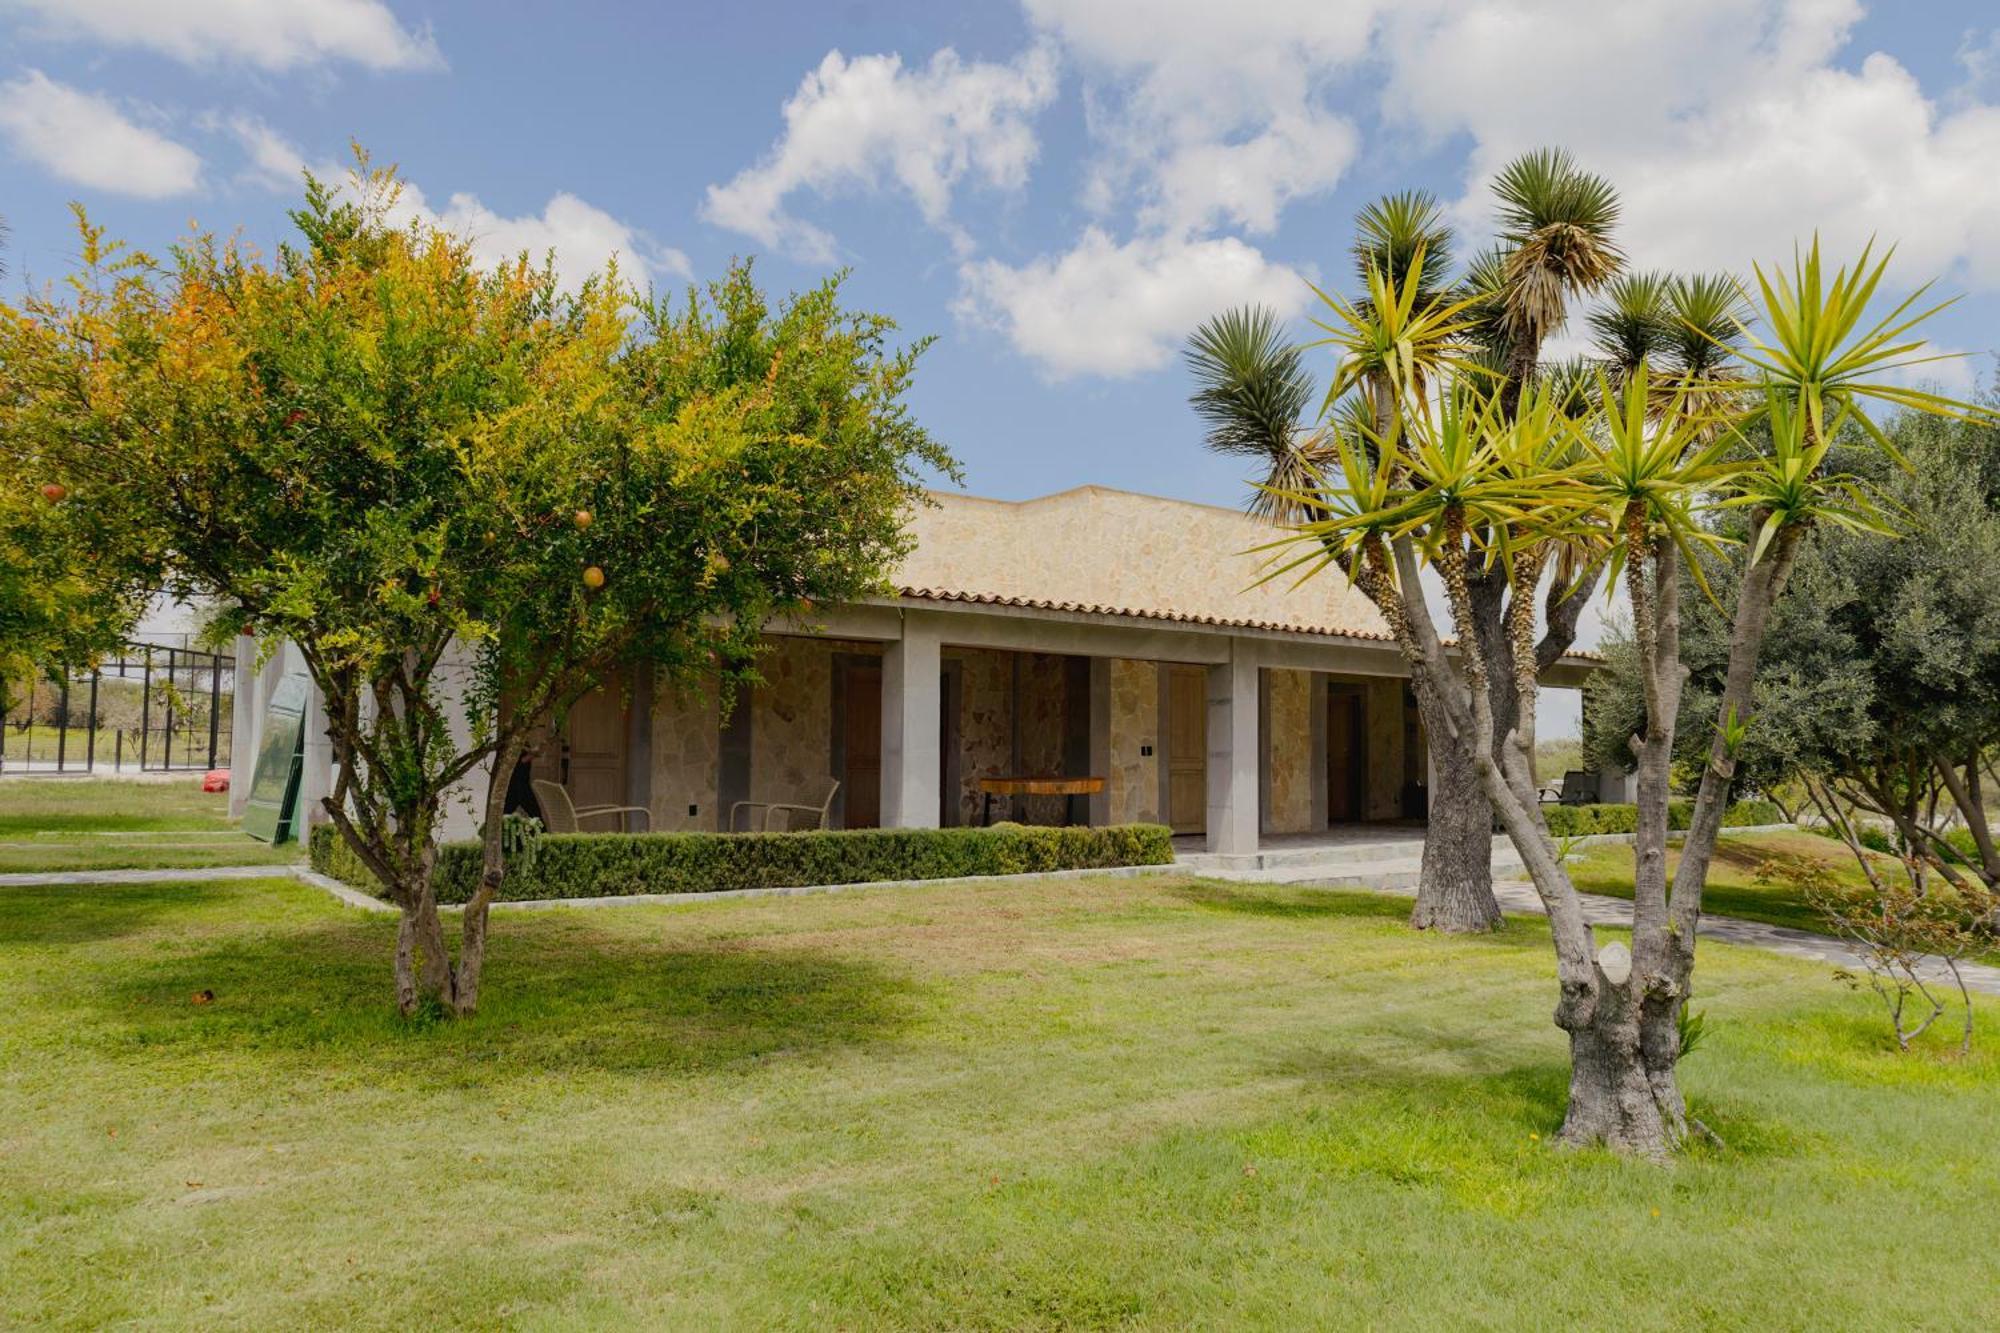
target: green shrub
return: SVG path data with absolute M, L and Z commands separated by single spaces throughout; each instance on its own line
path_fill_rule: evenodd
M 1557 837 L 1633 833 L 1637 825 L 1637 807 L 1629 804 L 1587 804 L 1575 806 L 1546 806 L 1543 812 L 1551 834 Z M 1724 811 L 1723 827 L 1745 827 L 1781 823 L 1784 818 L 1774 803 L 1762 800 L 1746 800 L 1732 805 Z M 1669 829 L 1684 831 L 1691 821 L 1692 802 L 1674 801 L 1669 804 Z
M 547 835 L 539 838 L 531 865 L 511 867 L 500 896 L 507 900 L 531 900 L 876 882 L 1169 864 L 1173 858 L 1170 830 L 1156 824 L 1060 828 L 1003 824 L 988 828 L 856 830 L 734 835 L 696 833 Z M 442 846 L 435 880 L 440 903 L 463 903 L 473 894 L 480 873 L 481 849 L 476 842 L 456 842 Z M 371 892 L 378 891 L 374 878 L 327 826 L 312 830 L 311 858 L 314 868 Z

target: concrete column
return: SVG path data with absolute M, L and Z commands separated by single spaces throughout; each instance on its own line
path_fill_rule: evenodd
M 1316 831 L 1325 832 L 1330 828 L 1328 777 L 1328 676 L 1324 673 L 1314 672 L 1309 675 L 1309 723 L 1310 727 L 1309 778 L 1312 807 L 1312 826 Z
M 1111 765 L 1111 658 L 1092 657 L 1089 662 L 1089 746 L 1087 775 L 1106 779 L 1103 790 L 1088 797 L 1088 824 L 1093 827 L 1102 827 L 1112 823 L 1110 783 Z
M 886 644 L 883 660 L 881 716 L 882 827 L 937 827 L 940 809 L 941 640 L 936 627 L 918 613 L 905 613 L 901 638 Z
M 453 642 L 442 655 L 432 677 L 436 704 L 448 720 L 454 746 L 462 750 L 471 743 L 471 719 L 467 713 L 467 699 L 473 687 L 474 660 L 461 643 Z M 438 834 L 443 841 L 477 838 L 494 763 L 490 756 L 460 779 L 445 795 Z M 312 772 L 312 752 L 309 745 L 307 771 Z
M 1260 753 L 1259 721 L 1260 677 L 1256 642 L 1239 638 L 1232 640 L 1231 661 L 1207 668 L 1207 850 L 1225 854 L 1250 854 L 1258 850 Z
M 253 636 L 238 635 L 235 643 L 231 730 L 230 788 L 228 808 L 231 819 L 240 819 L 247 805 L 255 766 L 258 725 L 265 695 L 256 666 L 257 642 Z
M 332 743 L 328 736 L 324 699 L 317 685 L 309 683 L 306 706 L 302 719 L 303 756 L 300 785 L 300 813 L 303 826 L 297 835 L 302 843 L 306 838 L 305 828 L 328 821 L 323 802 L 333 789 L 335 764 Z M 294 645 L 287 643 L 282 654 L 285 673 L 308 675 L 303 656 Z

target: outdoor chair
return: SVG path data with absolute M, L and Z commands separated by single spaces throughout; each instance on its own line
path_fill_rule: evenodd
M 759 810 L 763 811 L 761 831 L 796 831 L 804 828 L 827 829 L 832 805 L 840 783 L 831 779 L 822 802 L 816 806 L 807 804 L 738 801 L 731 805 L 727 831 L 734 832 L 750 832 L 748 817 L 744 819 L 744 828 L 738 828 L 739 816 Z M 784 830 L 773 830 L 772 823 L 782 813 L 787 821 Z M 798 819 L 802 816 L 811 816 L 811 822 L 803 825 Z
M 1577 806 L 1598 803 L 1600 794 L 1599 779 L 1596 773 L 1583 770 L 1569 770 L 1564 773 L 1558 801 L 1563 806 Z
M 574 806 L 565 787 L 556 782 L 538 779 L 531 784 L 547 832 L 558 834 L 572 834 L 582 832 L 578 821 L 599 816 L 619 815 L 621 832 L 630 832 L 630 815 L 646 816 L 641 831 L 650 831 L 650 810 L 641 806 L 602 805 L 579 808 Z

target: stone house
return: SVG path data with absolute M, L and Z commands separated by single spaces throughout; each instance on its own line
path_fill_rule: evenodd
M 712 690 L 677 692 L 628 675 L 582 701 L 530 765 L 534 776 L 564 783 L 576 805 L 643 805 L 655 830 L 723 830 L 738 801 L 821 804 L 833 782 L 832 827 L 969 825 L 996 818 L 1097 823 L 1159 822 L 1221 854 L 1255 851 L 1262 837 L 1319 833 L 1339 825 L 1422 820 L 1426 807 L 1427 747 L 1402 660 L 1375 608 L 1334 569 L 1297 586 L 1292 576 L 1259 582 L 1278 531 L 1237 511 L 1089 485 L 1018 503 L 941 492 L 910 518 L 916 547 L 894 576 L 895 595 L 825 610 L 815 627 L 772 626 L 758 684 L 724 717 Z M 1103 778 L 1091 794 L 986 797 L 981 781 L 1017 777 Z M 256 690 L 239 690 L 238 753 L 255 753 Z M 308 718 L 307 799 L 324 788 L 326 755 Z M 1547 673 L 1548 685 L 1579 686 L 1594 662 L 1573 655 Z M 470 833 L 469 809 L 453 817 Z

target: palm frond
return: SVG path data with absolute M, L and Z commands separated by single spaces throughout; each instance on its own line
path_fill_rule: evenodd
M 1603 302 L 1586 316 L 1595 351 L 1616 374 L 1628 373 L 1641 365 L 1655 362 L 1669 345 L 1669 295 L 1672 279 L 1657 270 L 1619 275 L 1606 286 Z
M 1607 179 L 1581 170 L 1564 149 L 1541 149 L 1523 155 L 1504 167 L 1494 180 L 1503 240 L 1506 244 L 1504 329 L 1512 337 L 1538 343 L 1564 322 L 1570 297 L 1598 290 L 1623 268 L 1623 256 L 1611 238 L 1621 210 L 1616 192 Z
M 1451 252 L 1455 237 L 1435 196 L 1424 190 L 1409 190 L 1382 197 L 1364 207 L 1355 217 L 1356 237 L 1352 247 L 1358 277 L 1366 284 L 1371 270 L 1389 274 L 1399 288 L 1408 285 L 1412 259 L 1425 255 L 1426 296 L 1436 295 L 1444 287 L 1443 278 L 1452 267 Z

